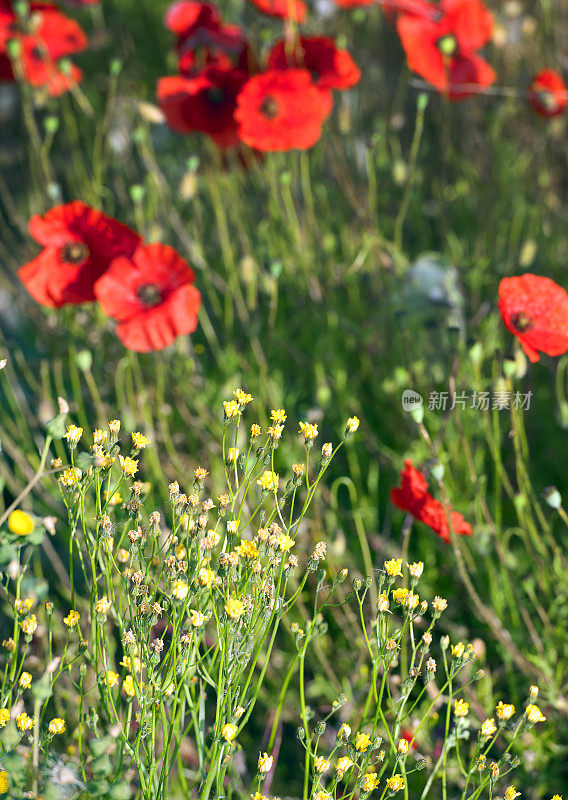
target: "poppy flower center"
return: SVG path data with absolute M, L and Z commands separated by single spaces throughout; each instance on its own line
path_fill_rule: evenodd
M 216 106 L 221 106 L 225 99 L 225 93 L 223 89 L 219 87 L 213 87 L 207 91 L 207 97 L 210 103 Z
M 445 56 L 452 56 L 456 52 L 458 45 L 456 37 L 452 34 L 448 34 L 441 37 L 437 40 L 437 47 L 440 52 Z
M 545 89 L 538 89 L 535 93 L 537 102 L 541 108 L 545 110 L 550 112 L 558 110 L 558 102 L 556 98 L 553 93 L 549 90 Z
M 519 333 L 523 333 L 529 330 L 533 327 L 534 323 L 533 319 L 526 314 L 527 313 L 521 311 L 516 313 L 512 314 L 510 319 L 512 327 Z
M 260 112 L 266 119 L 271 120 L 275 119 L 278 115 L 279 111 L 279 106 L 276 98 L 271 95 L 267 95 L 262 101 L 259 108 Z
M 148 308 L 152 308 L 160 304 L 162 300 L 162 294 L 159 288 L 153 284 L 145 284 L 138 287 L 136 291 L 136 294 L 141 303 Z
M 60 258 L 62 262 L 66 264 L 77 265 L 82 263 L 89 257 L 90 253 L 88 246 L 83 242 L 69 242 L 60 248 Z

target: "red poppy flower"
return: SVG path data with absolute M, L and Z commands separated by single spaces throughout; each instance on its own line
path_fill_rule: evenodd
M 284 19 L 289 19 L 296 22 L 301 22 L 305 19 L 307 8 L 303 0 L 249 0 L 254 5 L 262 12 L 268 15 Z
M 423 474 L 413 466 L 411 460 L 405 460 L 404 468 L 401 472 L 401 486 L 391 489 L 390 496 L 392 502 L 399 508 L 410 513 L 418 520 L 432 529 L 441 538 L 448 544 L 450 540 L 450 530 L 447 517 L 449 516 L 454 533 L 461 535 L 471 535 L 472 531 L 471 527 L 459 513 L 454 511 L 445 511 L 441 503 L 429 494 L 427 481 Z
M 185 39 L 201 28 L 209 28 L 217 31 L 221 24 L 221 17 L 217 8 L 212 4 L 195 0 L 178 0 L 171 5 L 166 13 L 164 22 L 166 27 L 173 32 L 181 39 Z
M 324 37 L 299 37 L 296 43 L 287 42 L 283 40 L 277 43 L 271 50 L 268 60 L 268 68 L 284 70 L 290 67 L 294 68 L 305 69 L 311 74 L 313 83 L 321 89 L 346 89 L 354 85 L 359 81 L 361 73 L 349 53 L 345 50 L 337 48 L 333 39 Z
M 46 87 L 49 94 L 55 96 L 62 94 L 80 81 L 83 73 L 73 64 L 64 72 L 58 64 L 58 60 L 85 49 L 88 43 L 86 36 L 78 24 L 64 15 L 49 3 L 37 2 L 30 3 L 30 17 L 23 19 L 16 16 L 9 0 L 5 0 L 0 6 L 0 79 L 14 81 L 15 77 L 11 61 L 7 54 L 7 48 L 9 40 L 16 40 L 20 46 L 23 77 L 30 84 L 37 87 Z
M 42 216 L 36 215 L 30 219 L 28 227 L 31 236 L 45 248 L 36 258 L 21 268 L 18 273 L 20 279 L 37 302 L 50 307 L 58 307 L 68 304 L 78 304 L 94 300 L 93 284 L 108 267 L 112 259 L 122 253 L 132 254 L 141 237 L 126 226 L 79 201 L 74 202 L 55 207 Z
M 114 260 L 107 271 L 95 284 L 95 293 L 104 312 L 118 321 L 116 332 L 122 342 L 127 348 L 140 352 L 164 349 L 179 336 L 193 332 L 197 325 L 197 316 L 200 305 L 200 293 L 193 285 L 194 273 L 184 259 L 171 247 L 157 243 L 139 246 L 132 256 L 120 256 Z
M 335 0 L 336 4 L 341 7 L 346 8 L 352 8 L 377 4 L 378 0 Z
M 287 151 L 293 149 L 308 149 L 320 139 L 322 123 L 332 110 L 331 91 L 318 89 L 312 82 L 310 74 L 307 70 L 289 69 L 285 70 L 271 70 L 251 78 L 238 96 L 235 117 L 239 125 L 239 136 L 248 146 L 261 151 Z
M 545 69 L 537 74 L 533 79 L 530 86 L 528 95 L 529 101 L 537 113 L 544 117 L 553 117 L 563 112 L 568 104 L 568 90 L 561 74 L 551 69 Z
M 539 351 L 555 357 L 568 351 L 568 295 L 565 290 L 549 278 L 527 273 L 520 276 L 501 279 L 499 287 L 499 300 L 498 307 L 504 323 L 508 330 L 516 336 L 530 361 L 534 363 L 539 360 Z
M 207 134 L 221 147 L 225 148 L 237 145 L 239 141 L 235 112 L 238 95 L 247 79 L 247 74 L 239 70 L 230 68 L 209 67 L 191 79 L 180 76 L 165 77 L 158 81 L 158 101 L 169 125 L 179 133 L 203 132 Z
M 493 23 L 492 16 L 480 0 L 442 0 L 438 8 L 443 13 L 437 20 L 426 16 L 403 15 L 398 18 L 397 27 L 407 58 L 409 67 L 440 91 L 447 94 L 453 100 L 464 98 L 474 93 L 478 88 L 491 85 L 495 79 L 495 71 L 476 52 L 488 42 L 492 33 Z
M 382 9 L 385 16 L 388 20 L 393 21 L 403 14 L 414 16 L 436 19 L 440 17 L 441 13 L 438 7 L 428 0 L 379 0 Z

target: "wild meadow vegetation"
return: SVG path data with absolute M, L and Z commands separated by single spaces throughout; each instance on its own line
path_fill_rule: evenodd
M 564 438 L 568 427 L 567 129 L 568 9 L 562 0 L 384 0 L 224 0 L 214 4 L 189 0 L 0 0 L 0 798 L 140 800 L 231 799 L 560 800 L 568 795 L 568 520 Z

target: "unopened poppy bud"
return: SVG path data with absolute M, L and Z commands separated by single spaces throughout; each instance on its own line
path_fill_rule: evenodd
M 345 568 L 338 573 L 337 579 L 337 583 L 341 583 L 345 581 L 348 576 L 348 570 Z
M 358 593 L 362 587 L 363 583 L 361 579 L 357 577 L 353 579 L 353 583 L 352 583 L 354 591 Z

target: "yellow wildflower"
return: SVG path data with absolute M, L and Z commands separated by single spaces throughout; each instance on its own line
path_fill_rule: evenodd
M 346 433 L 353 434 L 358 430 L 360 423 L 359 417 L 354 416 L 347 420 L 346 429 Z
M 489 738 L 496 733 L 497 729 L 494 718 L 489 718 L 483 722 L 481 728 L 480 732 L 482 737 Z
M 29 717 L 27 713 L 23 712 L 16 716 L 16 722 L 18 729 L 22 732 L 30 730 L 34 727 L 35 722 L 34 718 Z
M 393 590 L 392 597 L 395 602 L 404 603 L 405 599 L 409 593 L 408 589 L 404 587 L 400 587 Z
M 235 548 L 235 552 L 240 556 L 244 558 L 251 559 L 255 559 L 258 555 L 258 550 L 256 545 L 254 541 L 241 540 L 240 544 Z
M 224 401 L 223 404 L 224 409 L 225 419 L 231 419 L 240 414 L 239 404 L 234 400 L 229 401 Z
M 298 433 L 304 436 L 305 442 L 310 442 L 314 440 L 318 435 L 318 424 L 311 424 L 307 422 L 299 422 L 299 429 Z
M 82 476 L 82 472 L 79 468 L 75 467 L 76 468 L 72 467 L 65 469 L 58 479 L 61 484 L 67 488 L 74 486 L 78 483 Z
M 0 708 L 0 727 L 5 727 L 5 726 L 8 722 L 10 719 L 10 713 L 9 709 L 5 708 Z
M 463 655 L 465 650 L 465 646 L 462 642 L 458 642 L 456 645 L 452 645 L 451 649 L 452 655 L 456 658 L 461 658 Z
M 454 701 L 454 713 L 456 717 L 464 717 L 468 715 L 469 709 L 469 703 L 468 703 L 462 699 L 458 699 Z
M 349 725 L 345 723 L 343 723 L 340 727 L 337 736 L 339 737 L 337 738 L 342 738 L 347 740 L 350 737 L 351 733 L 351 729 Z
M 172 593 L 175 598 L 180 601 L 184 600 L 188 594 L 189 588 L 188 584 L 185 581 L 177 579 L 172 584 Z
M 404 781 L 401 775 L 396 774 L 387 780 L 387 785 L 390 790 L 394 792 L 402 790 L 404 787 Z
M 379 784 L 379 778 L 377 774 L 373 772 L 370 772 L 365 774 L 363 781 L 362 788 L 364 792 L 370 792 L 374 790 Z
M 95 612 L 103 616 L 107 614 L 111 607 L 111 603 L 106 595 L 102 595 L 104 596 L 98 600 L 95 604 Z
M 73 609 L 69 611 L 69 615 L 62 620 L 68 628 L 73 628 L 77 626 L 80 618 L 80 613 Z
M 240 405 L 245 405 L 249 403 L 253 400 L 253 396 L 245 392 L 240 388 L 237 388 L 233 393 L 235 398 Z
M 287 419 L 287 415 L 284 409 L 272 409 L 270 416 L 272 422 L 278 424 L 283 424 Z
M 135 697 L 135 687 L 134 680 L 131 674 L 130 674 L 125 677 L 123 684 L 123 688 L 126 694 L 130 697 Z
M 500 700 L 496 707 L 496 712 L 498 719 L 503 720 L 508 720 L 512 717 L 515 712 L 515 706 L 512 704 L 505 704 Z
M 222 726 L 221 730 L 221 734 L 224 739 L 228 742 L 232 742 L 235 738 L 237 734 L 238 730 L 238 726 L 231 723 L 227 723 Z
M 389 602 L 387 593 L 384 590 L 379 596 L 377 600 L 377 610 L 379 613 L 383 613 L 389 610 Z
M 36 630 L 38 625 L 36 615 L 32 614 L 20 623 L 21 628 L 24 633 L 28 636 L 32 636 Z
M 384 562 L 384 568 L 387 574 L 391 577 L 395 577 L 402 576 L 401 566 L 402 564 L 402 557 L 397 559 L 391 559 Z
M 53 718 L 50 722 L 48 728 L 49 732 L 53 735 L 65 733 L 66 728 L 64 720 L 61 718 Z
M 144 435 L 140 432 L 134 432 L 131 434 L 133 446 L 136 450 L 140 450 L 151 444 L 151 440 Z
M 135 475 L 138 470 L 138 460 L 132 458 L 128 456 L 124 457 L 123 456 L 119 456 L 120 465 L 123 473 L 132 477 Z
M 19 685 L 21 689 L 25 690 L 31 685 L 32 681 L 32 675 L 28 672 L 23 672 L 20 677 L 19 681 Z
M 227 601 L 225 605 L 225 610 L 228 616 L 233 619 L 237 620 L 243 615 L 245 611 L 245 607 L 243 602 L 237 599 L 232 598 Z
M 77 445 L 83 433 L 83 428 L 73 425 L 69 425 L 71 426 L 67 426 L 67 430 L 65 436 L 67 440 L 70 447 L 73 448 Z
M 240 452 L 239 448 L 231 447 L 228 451 L 227 458 L 227 462 L 235 464 L 236 463 L 239 456 Z
M 336 770 L 339 776 L 339 777 L 343 777 L 346 771 L 350 769 L 354 763 L 352 759 L 347 756 L 342 756 L 344 757 L 339 758 L 336 765 Z
M 370 743 L 371 739 L 369 734 L 367 733 L 358 732 L 356 735 L 355 747 L 357 751 L 363 752 L 367 749 Z
M 0 770 L 0 794 L 7 794 L 9 787 L 8 774 L 5 770 Z
M 118 683 L 119 679 L 119 675 L 115 672 L 111 670 L 107 670 L 105 674 L 105 683 L 108 689 L 115 687 L 114 686 Z
M 265 753 L 259 753 L 258 764 L 258 770 L 263 773 L 269 772 L 272 766 L 273 762 L 273 757 L 268 755 L 265 751 Z
M 315 760 L 314 765 L 315 771 L 321 774 L 325 772 L 330 768 L 330 763 L 327 759 L 320 755 Z
M 279 549 L 283 552 L 288 552 L 294 545 L 294 540 L 288 534 L 284 534 L 279 537 L 278 545 Z
M 506 792 L 505 790 L 504 800 L 515 800 L 516 797 L 520 796 L 520 792 L 516 791 L 515 787 L 511 785 L 511 786 L 507 787 Z
M 543 714 L 541 710 L 538 706 L 530 703 L 527 707 L 525 712 L 529 722 L 533 724 L 546 721 L 546 718 Z
M 416 580 L 420 578 L 423 572 L 424 567 L 424 563 L 420 561 L 421 562 L 415 562 L 408 565 L 409 572 L 411 577 Z
M 17 599 L 14 604 L 15 605 L 15 609 L 19 614 L 24 615 L 28 613 L 31 609 L 33 604 L 33 599 L 28 598 L 26 599 Z
M 257 484 L 265 491 L 275 491 L 278 489 L 279 475 L 274 472 L 266 469 L 257 481 Z
M 432 606 L 435 612 L 440 614 L 447 609 L 447 600 L 438 596 L 435 596 L 432 602 Z
M 189 611 L 191 623 L 193 627 L 200 627 L 204 624 L 206 619 L 205 616 L 202 612 L 193 609 Z
M 15 535 L 22 536 L 29 535 L 34 530 L 35 524 L 33 518 L 28 514 L 20 509 L 16 509 L 9 514 L 8 521 L 8 528 L 11 533 Z

